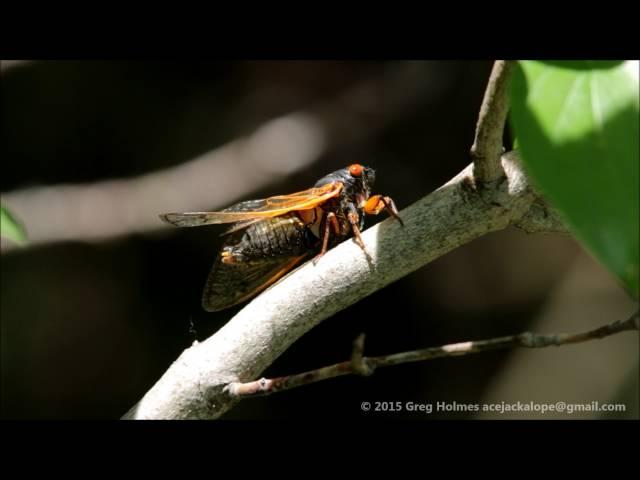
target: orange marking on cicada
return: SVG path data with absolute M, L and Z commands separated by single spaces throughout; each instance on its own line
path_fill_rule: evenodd
M 322 210 L 318 207 L 308 210 L 298 210 L 296 213 L 300 219 L 305 225 L 309 226 L 314 225 L 318 221 L 318 217 L 322 214 Z
M 400 216 L 396 206 L 392 199 L 387 196 L 375 195 L 371 196 L 365 204 L 363 209 L 366 214 L 373 215 L 377 215 L 384 209 L 393 217 L 400 222 L 401 226 L 405 226 Z
M 233 252 L 228 251 L 223 251 L 221 254 L 221 261 L 226 264 L 233 264 L 238 262 L 232 253 Z

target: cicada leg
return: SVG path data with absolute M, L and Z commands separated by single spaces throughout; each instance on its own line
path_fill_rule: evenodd
M 359 222 L 359 216 L 357 212 L 353 211 L 348 213 L 347 217 L 350 223 L 355 236 L 356 241 L 362 250 L 365 250 L 364 240 L 362 239 L 360 230 L 358 226 Z
M 325 254 L 328 249 L 328 244 L 330 233 L 330 229 L 332 228 L 335 235 L 339 235 L 340 231 L 340 227 L 337 220 L 336 216 L 333 212 L 329 212 L 324 220 L 324 227 L 322 230 L 322 246 L 320 251 L 313 260 L 313 263 L 316 264 L 321 257 Z
M 404 224 L 395 205 L 395 204 L 391 198 L 387 196 L 378 195 L 374 195 L 368 199 L 363 208 L 366 214 L 373 215 L 377 215 L 384 209 L 393 217 L 400 222 L 401 225 L 404 226 Z

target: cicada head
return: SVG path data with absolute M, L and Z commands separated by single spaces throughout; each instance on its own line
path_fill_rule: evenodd
M 320 179 L 314 186 L 317 187 L 333 182 L 341 182 L 343 185 L 342 196 L 348 198 L 360 208 L 367 200 L 370 196 L 375 180 L 375 169 L 358 164 L 353 164 L 349 166 L 331 173 Z

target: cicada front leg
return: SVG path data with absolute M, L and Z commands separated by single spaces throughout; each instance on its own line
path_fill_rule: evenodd
M 393 217 L 404 227 L 404 224 L 395 205 L 395 204 L 391 198 L 387 196 L 378 195 L 374 195 L 368 199 L 363 208 L 365 213 L 371 215 L 377 215 L 384 209 Z

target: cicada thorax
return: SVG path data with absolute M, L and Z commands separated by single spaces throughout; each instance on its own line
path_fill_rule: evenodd
M 317 247 L 319 247 L 324 235 L 325 228 L 329 218 L 329 214 L 333 214 L 336 218 L 339 228 L 336 230 L 332 228 L 330 232 L 329 244 L 332 246 L 349 237 L 351 233 L 351 229 L 344 209 L 341 204 L 340 199 L 331 199 L 320 206 L 313 209 L 295 212 L 313 236 L 319 240 Z
M 320 227 L 320 231 L 324 229 L 324 224 L 328 219 L 330 214 L 334 216 L 339 229 L 332 229 L 329 245 L 334 245 L 344 240 L 353 236 L 353 227 L 349 219 L 349 214 L 354 215 L 357 219 L 357 227 L 362 230 L 364 226 L 365 216 L 364 211 L 358 205 L 354 199 L 346 191 L 338 197 L 330 199 L 321 206 L 323 213 L 322 217 L 323 221 Z
M 319 240 L 312 230 L 313 223 L 306 223 L 295 211 L 281 216 L 265 219 L 251 224 L 243 229 L 233 231 L 225 237 L 225 241 L 206 282 L 202 300 L 203 306 L 207 311 L 218 311 L 239 303 L 256 294 L 277 280 L 306 258 L 313 256 L 319 246 Z

